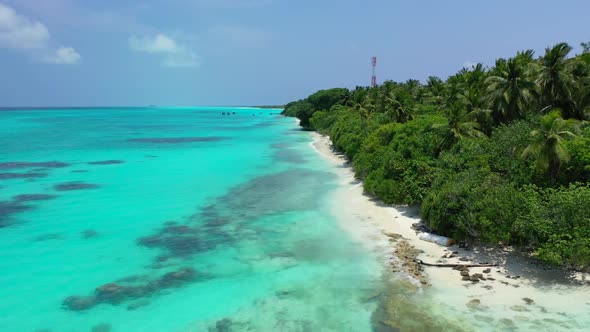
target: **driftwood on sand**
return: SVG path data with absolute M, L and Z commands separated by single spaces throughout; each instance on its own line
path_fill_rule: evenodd
M 415 262 L 419 264 L 427 266 L 440 267 L 449 267 L 453 268 L 458 267 L 468 267 L 466 268 L 473 267 L 495 267 L 499 265 L 499 264 L 482 263 L 478 264 L 436 264 L 423 262 L 422 260 L 418 259 L 414 259 Z

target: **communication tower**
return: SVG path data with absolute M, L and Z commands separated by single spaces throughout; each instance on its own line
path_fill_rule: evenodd
M 377 86 L 376 73 L 376 69 L 377 59 L 374 55 L 371 59 L 372 69 L 371 87 L 375 87 Z

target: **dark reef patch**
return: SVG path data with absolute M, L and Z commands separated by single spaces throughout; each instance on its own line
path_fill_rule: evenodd
M 121 164 L 125 162 L 121 160 L 105 160 L 103 161 L 99 161 L 89 162 L 86 164 L 93 165 L 106 165 Z
M 69 310 L 76 311 L 80 311 L 87 310 L 98 304 L 93 296 L 70 296 L 63 301 L 62 304 L 63 307 Z
M 278 124 L 277 122 L 271 121 L 264 121 L 266 122 L 262 122 L 255 124 L 255 127 L 261 128 L 262 127 L 266 127 L 277 126 Z
M 197 271 L 190 267 L 184 267 L 170 272 L 169 272 L 154 280 L 150 280 L 138 283 L 132 282 L 111 282 L 96 288 L 93 295 L 87 296 L 69 296 L 61 303 L 64 309 L 75 311 L 82 311 L 90 309 L 95 306 L 102 303 L 114 305 L 118 305 L 126 301 L 139 299 L 152 296 L 165 289 L 181 287 L 187 284 L 198 280 Z
M 0 173 L 0 180 L 23 179 L 42 178 L 47 176 L 47 173 L 39 173 L 31 172 L 29 173 Z
M 142 300 L 132 302 L 127 305 L 127 310 L 129 311 L 133 311 L 139 309 L 139 308 L 147 306 L 151 304 L 151 302 L 147 300 L 144 299 Z
M 214 203 L 204 207 L 197 213 L 188 217 L 188 224 L 181 224 L 171 221 L 164 222 L 164 226 L 152 234 L 137 239 L 137 244 L 149 248 L 159 249 L 163 252 L 155 259 L 153 268 L 166 267 L 161 263 L 174 258 L 187 258 L 216 248 L 221 245 L 229 245 L 240 240 L 243 235 L 241 231 L 247 229 L 258 233 L 265 225 L 255 225 L 255 221 L 261 216 L 313 209 L 319 203 L 318 199 L 325 185 L 334 176 L 328 173 L 316 172 L 298 169 L 259 177 L 231 189 L 227 194 L 216 199 Z M 311 195 L 292 195 L 298 192 L 307 192 Z
M 82 233 L 82 238 L 87 239 L 89 239 L 94 238 L 98 236 L 98 232 L 94 230 L 84 230 Z
M 216 200 L 216 210 L 221 213 L 221 217 L 231 217 L 235 211 L 244 212 L 243 219 L 255 219 L 263 215 L 306 210 L 313 210 L 319 203 L 317 197 L 321 197 L 322 189 L 335 178 L 333 174 L 302 169 L 294 169 L 286 171 L 258 177 L 232 189 L 225 195 Z M 299 192 L 306 192 L 310 195 L 293 195 Z
M 54 240 L 59 240 L 63 239 L 63 236 L 59 233 L 47 233 L 49 234 L 44 234 L 37 236 L 32 239 L 33 242 L 40 242 Z
M 288 148 L 293 145 L 290 143 L 274 143 L 270 146 L 274 149 L 279 149 Z
M 126 140 L 129 142 L 148 143 L 171 144 L 185 143 L 198 142 L 215 142 L 227 140 L 229 138 L 221 137 L 163 137 L 159 138 L 136 138 Z
M 42 201 L 54 199 L 58 197 L 59 196 L 54 195 L 44 194 L 21 194 L 23 195 L 18 195 L 13 197 L 13 200 L 18 202 L 37 201 Z
M 228 318 L 224 318 L 220 320 L 216 320 L 215 327 L 211 327 L 207 330 L 210 332 L 229 332 L 233 330 L 233 321 Z
M 119 283 L 136 283 L 145 281 L 149 281 L 149 276 L 145 275 L 134 275 L 126 277 L 117 280 L 114 282 Z
M 22 204 L 21 202 L 9 201 L 0 201 L 0 228 L 8 226 L 12 223 L 12 219 L 13 215 L 19 213 L 32 209 L 33 207 L 29 205 Z
M 107 323 L 102 323 L 97 325 L 92 328 L 91 332 L 110 332 L 112 329 L 112 325 Z
M 299 153 L 296 150 L 292 149 L 276 149 L 273 157 L 279 161 L 296 164 L 302 164 L 307 162 L 307 160 Z
M 67 182 L 69 183 L 65 183 L 59 184 L 54 186 L 54 189 L 58 191 L 64 191 L 83 190 L 94 189 L 99 188 L 99 186 L 95 184 L 84 183 L 82 182 Z
M 250 126 L 243 126 L 233 125 L 230 125 L 226 126 L 216 126 L 211 129 L 222 131 L 229 131 L 233 132 L 244 131 L 252 131 L 254 127 Z
M 72 170 L 71 173 L 86 173 L 90 171 L 87 170 Z
M 180 225 L 168 225 L 159 230 L 156 234 L 139 238 L 137 241 L 138 245 L 150 248 L 158 248 L 166 251 L 167 254 L 159 257 L 188 257 L 214 248 L 216 244 L 214 240 L 204 232 L 196 226 Z M 156 258 L 156 262 L 163 262 L 162 258 Z
M 54 161 L 47 162 L 6 162 L 0 163 L 0 170 L 17 169 L 37 167 L 42 168 L 60 168 L 70 166 L 70 164 L 62 162 Z

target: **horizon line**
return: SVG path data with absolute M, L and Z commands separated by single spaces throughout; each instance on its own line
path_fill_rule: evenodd
M 184 105 L 160 105 L 130 106 L 118 105 L 120 106 L 0 106 L 0 111 L 21 110 L 44 110 L 73 109 L 115 109 L 122 108 L 129 109 L 172 108 L 237 108 L 260 109 L 284 109 L 285 105 L 259 105 L 257 106 L 243 105 L 192 105 L 188 106 Z

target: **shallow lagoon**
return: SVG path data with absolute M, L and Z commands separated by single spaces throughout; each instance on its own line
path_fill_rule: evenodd
M 338 182 L 329 165 L 309 148 L 310 136 L 296 129 L 292 119 L 280 117 L 277 110 L 233 108 L 135 108 L 126 109 L 69 109 L 0 111 L 0 174 L 21 174 L 0 176 L 0 270 L 0 331 L 86 331 L 110 326 L 111 331 L 243 331 L 370 331 L 375 295 L 382 291 L 382 257 L 350 238 L 330 212 L 328 199 Z M 64 300 L 72 296 L 85 300 L 78 306 Z M 116 286 L 96 289 L 113 282 Z

